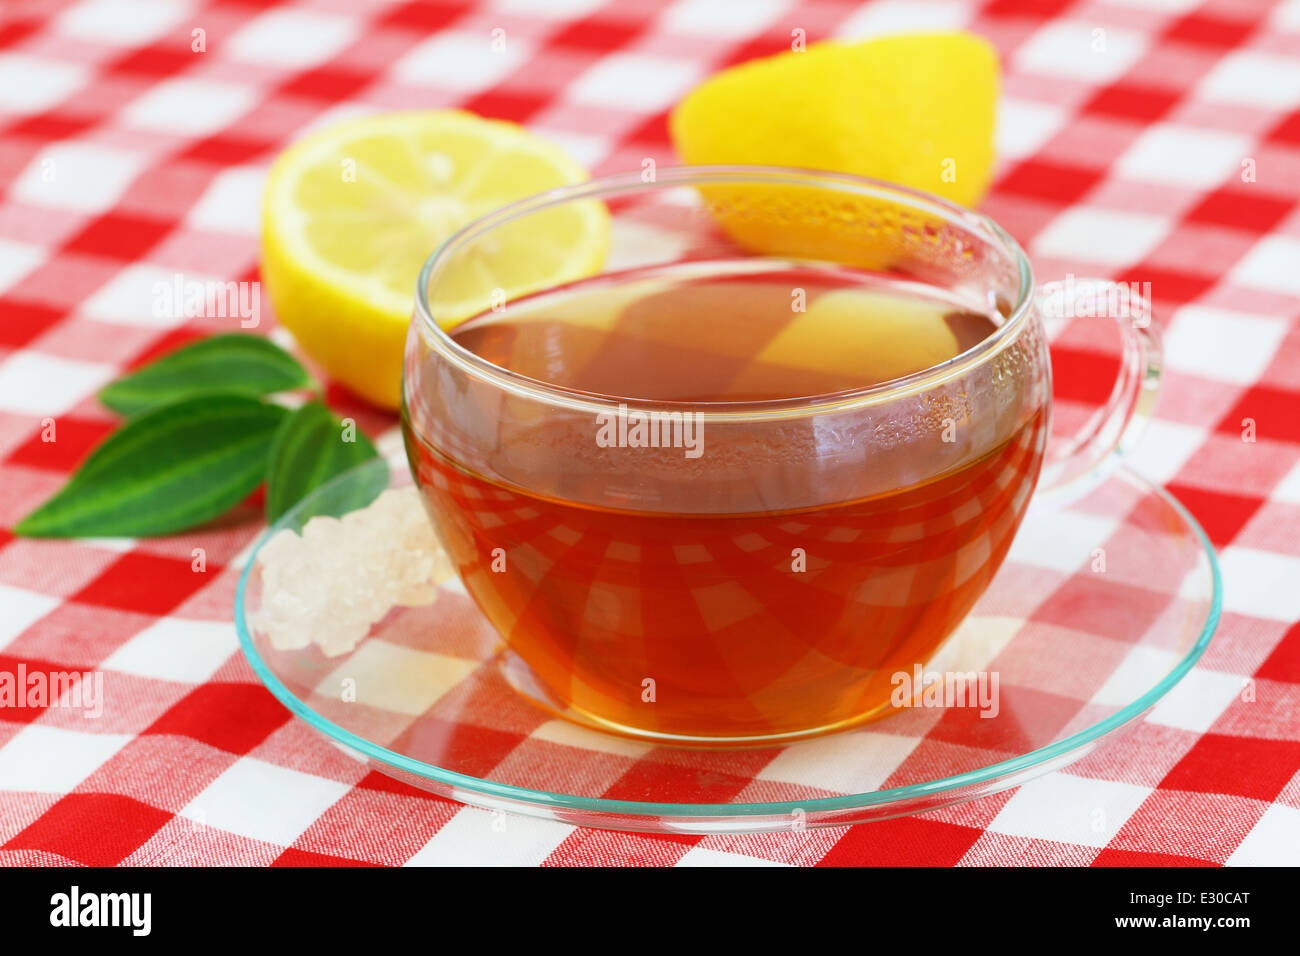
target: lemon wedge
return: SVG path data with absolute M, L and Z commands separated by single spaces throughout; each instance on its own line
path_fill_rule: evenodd
M 388 408 L 398 407 L 403 348 L 413 308 L 417 277 L 426 258 L 459 227 L 516 199 L 589 178 L 585 170 L 556 146 L 511 123 L 484 119 L 468 112 L 451 110 L 389 113 L 344 121 L 307 135 L 278 156 L 269 173 L 264 200 L 262 276 L 277 317 L 328 374 L 373 403 Z M 511 298 L 598 272 L 608 245 L 608 214 L 600 202 L 583 200 L 515 220 L 492 241 L 478 241 L 448 273 L 437 300 L 436 319 L 446 327 L 490 306 L 493 295 Z
M 670 115 L 670 132 L 677 151 L 687 163 L 776 165 L 857 174 L 920 189 L 968 206 L 977 202 L 987 189 L 994 165 L 994 124 L 999 75 L 997 53 L 987 41 L 965 32 L 896 35 L 857 43 L 826 42 L 734 66 L 709 78 L 686 95 Z M 813 258 L 877 270 L 914 254 L 913 237 L 942 232 L 943 222 L 903 202 L 794 184 L 751 183 L 700 187 L 713 217 L 731 237 L 752 252 L 792 258 Z
M 675 147 L 687 163 L 739 163 L 781 165 L 844 172 L 877 178 L 928 191 L 965 205 L 973 205 L 986 191 L 994 162 L 994 126 L 999 74 L 997 52 L 985 39 L 962 31 L 889 36 L 855 43 L 825 42 L 811 45 L 805 50 L 749 61 L 715 74 L 688 93 L 670 114 L 670 130 Z

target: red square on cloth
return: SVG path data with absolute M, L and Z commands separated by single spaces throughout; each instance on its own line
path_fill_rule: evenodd
M 56 324 L 62 316 L 62 310 L 46 305 L 13 301 L 7 299 L 0 299 L 0 308 L 3 312 L 4 320 L 0 322 L 0 346 L 15 347 L 23 347 Z
M 472 10 L 472 4 L 463 0 L 412 0 L 388 11 L 380 22 L 380 26 L 405 28 L 423 33 L 432 33 L 450 25 L 455 19 Z
M 13 450 L 9 455 L 8 463 L 66 473 L 75 470 L 94 447 L 101 443 L 115 427 L 115 423 L 107 420 L 90 420 L 61 415 L 54 423 L 53 441 L 44 441 L 45 429 L 41 428 L 34 433 L 31 439 Z
M 333 101 L 356 94 L 373 81 L 372 75 L 337 68 L 327 65 L 297 75 L 282 87 L 281 91 L 289 95 L 313 97 L 326 101 Z
M 209 581 L 205 576 L 194 571 L 190 562 L 133 552 L 124 555 L 113 563 L 99 576 L 71 597 L 74 601 L 154 614 L 166 614 Z
M 1292 682 L 1300 682 L 1300 622 L 1296 622 L 1286 633 L 1257 671 L 1256 676 L 1263 679 Z
M 1261 194 L 1242 185 L 1224 188 L 1208 195 L 1189 212 L 1188 219 L 1196 221 L 1231 227 L 1257 233 L 1266 233 L 1282 222 L 1295 206 L 1295 202 L 1275 196 Z
M 0 696 L 0 722 L 22 724 L 34 722 L 46 713 L 50 706 L 57 704 L 57 699 L 51 700 L 51 693 L 57 695 L 59 691 L 51 689 L 49 675 L 63 670 L 52 662 L 0 653 L 0 677 L 5 687 Z
M 32 824 L 0 848 L 6 850 L 37 850 L 57 854 L 74 862 L 92 866 L 112 866 L 118 864 L 171 819 L 169 813 L 127 797 L 103 793 L 73 793 L 65 796 Z
M 598 14 L 565 24 L 548 38 L 548 43 L 555 46 L 601 51 L 621 47 L 634 39 L 643 31 L 643 27 L 635 22 L 609 19 L 605 16 Z
M 1230 494 L 1220 491 L 1214 491 L 1181 484 L 1170 484 L 1167 489 L 1197 517 L 1202 527 L 1216 546 L 1223 547 L 1231 542 L 1263 504 L 1263 500 L 1255 496 Z
M 1300 145 L 1300 109 L 1290 114 L 1269 133 L 1269 138 L 1275 141 Z
M 1057 401 L 1068 400 L 1101 406 L 1109 396 L 1118 366 L 1118 359 L 1112 356 L 1082 349 L 1064 348 L 1053 348 L 1051 352 L 1054 394 Z
M 250 138 L 234 133 L 223 132 L 196 141 L 176 158 L 184 160 L 192 160 L 215 164 L 222 166 L 244 164 L 274 149 L 274 145 L 263 140 Z
M 1180 99 L 1178 92 L 1160 87 L 1141 85 L 1137 83 L 1120 82 L 1103 88 L 1085 104 L 1084 110 L 1122 118 L 1153 122 L 1168 112 Z
M 466 773 L 486 775 L 520 744 L 520 734 L 464 723 L 454 723 L 426 717 L 415 724 L 388 746 L 401 750 L 414 738 L 422 742 L 416 752 L 427 752 L 434 747 L 449 764 L 464 768 Z
M 677 794 L 689 790 L 698 791 L 706 802 L 728 802 L 749 784 L 749 778 L 717 772 L 702 775 L 696 768 L 686 765 L 673 765 L 657 760 L 640 760 L 629 769 L 603 795 L 606 799 L 654 802 L 672 802 Z
M 213 682 L 198 687 L 175 705 L 144 731 L 150 734 L 181 734 L 234 754 L 246 754 L 263 742 L 274 731 L 292 717 L 261 685 Z
M 128 261 L 132 261 L 142 257 L 164 237 L 173 227 L 172 223 L 133 215 L 109 214 L 97 219 L 68 241 L 68 248 L 73 251 Z
M 284 851 L 270 866 L 277 867 L 330 866 L 357 867 L 372 867 L 380 865 L 346 857 L 311 852 L 291 847 Z
M 999 180 L 999 190 L 1002 192 L 1047 200 L 1065 205 L 1078 201 L 1103 177 L 1101 172 L 1067 165 L 1062 163 L 1029 160 L 1017 166 L 1010 174 Z
M 1300 740 L 1266 740 L 1247 737 L 1207 733 L 1201 737 L 1187 754 L 1160 783 L 1161 789 L 1176 789 L 1212 793 L 1233 794 L 1264 801 L 1272 801 L 1300 768 Z
M 166 40 L 133 50 L 106 65 L 106 72 L 115 72 L 148 77 L 171 77 L 198 63 L 199 59 L 188 45 Z
M 850 829 L 820 861 L 823 866 L 855 865 L 874 866 L 907 865 L 921 857 L 937 866 L 954 866 L 979 839 L 981 831 L 975 828 L 934 821 L 922 816 L 897 818 Z
M 1294 389 L 1283 389 L 1271 386 L 1255 386 L 1244 393 L 1219 424 L 1217 430 L 1225 434 L 1243 435 L 1253 421 L 1255 440 L 1265 439 L 1300 444 L 1300 380 Z
M 1233 20 L 1200 13 L 1191 13 L 1180 20 L 1165 34 L 1168 39 L 1197 44 L 1228 49 L 1238 44 L 1255 29 L 1255 23 L 1249 21 Z

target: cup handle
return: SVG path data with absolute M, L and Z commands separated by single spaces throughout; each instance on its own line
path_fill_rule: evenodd
M 1034 499 L 1053 504 L 1071 501 L 1095 487 L 1116 467 L 1121 457 L 1133 448 L 1152 415 L 1161 376 L 1162 352 L 1160 330 L 1152 321 L 1149 297 L 1131 285 L 1101 279 L 1068 277 L 1064 280 L 1041 285 L 1034 302 L 1046 326 L 1080 316 L 1110 317 L 1117 323 L 1123 343 L 1119 374 L 1107 401 L 1075 435 L 1049 448 Z

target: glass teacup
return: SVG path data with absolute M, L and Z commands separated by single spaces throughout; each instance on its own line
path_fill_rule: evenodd
M 1134 439 L 1155 395 L 1160 349 L 1142 301 L 1112 310 L 1125 342 L 1121 373 L 1109 401 L 1074 440 L 1048 451 L 1051 390 L 1045 321 L 1120 288 L 1095 279 L 1035 288 L 1028 260 L 1013 240 L 987 217 L 882 181 L 799 170 L 752 167 L 686 167 L 592 181 L 523 200 L 463 228 L 431 257 L 421 274 L 404 367 L 403 422 L 409 460 L 434 525 L 467 590 L 503 638 L 505 671 L 517 688 L 559 714 L 612 731 L 665 742 L 712 745 L 755 744 L 840 730 L 890 712 L 898 677 L 930 663 L 998 571 L 1032 498 L 1072 496 L 1096 480 Z M 799 302 L 805 286 L 845 291 L 850 307 L 901 299 L 947 304 L 939 317 L 987 321 L 987 332 L 939 362 L 855 387 L 825 372 L 836 346 L 804 339 Z M 771 394 L 756 386 L 767 351 L 750 353 L 745 309 L 779 295 L 790 310 L 789 353 L 815 356 L 808 381 L 834 384 L 820 393 Z M 592 215 L 608 220 L 610 253 L 597 273 L 533 279 L 491 274 L 502 253 L 556 262 L 553 225 Z M 654 311 L 711 302 L 690 316 L 717 333 L 664 337 Z M 907 352 L 913 333 L 903 330 L 881 352 Z

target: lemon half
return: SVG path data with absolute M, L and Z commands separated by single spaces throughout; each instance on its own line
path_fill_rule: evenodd
M 262 273 L 276 316 L 330 376 L 377 405 L 398 407 L 403 349 L 421 265 L 440 243 L 461 226 L 516 199 L 589 178 L 587 172 L 559 148 L 511 123 L 484 119 L 467 112 L 450 110 L 380 114 L 342 122 L 309 134 L 279 155 L 269 172 L 264 201 Z M 510 225 L 511 243 L 480 243 L 473 251 L 473 269 L 454 274 L 457 301 L 441 298 L 438 319 L 447 326 L 480 310 L 494 289 L 511 297 L 592 274 L 600 269 L 608 243 L 608 215 L 600 203 L 579 201 L 565 212 L 525 217 Z

